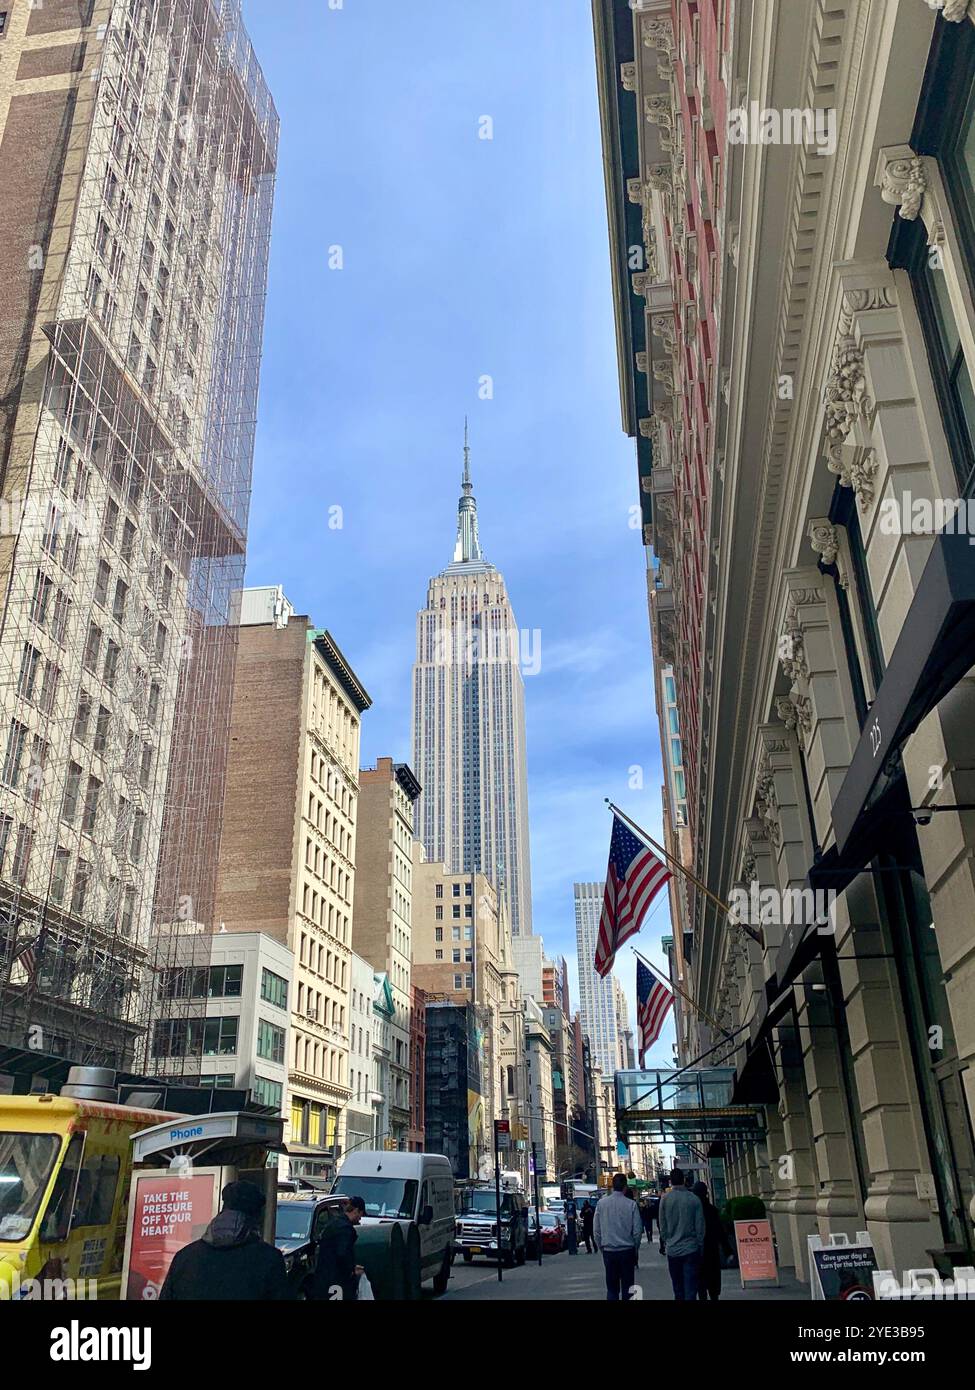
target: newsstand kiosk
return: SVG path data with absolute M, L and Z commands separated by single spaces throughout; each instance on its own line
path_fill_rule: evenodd
M 236 1111 L 171 1119 L 133 1134 L 133 1166 L 129 1199 L 121 1293 L 122 1300 L 156 1300 L 175 1253 L 200 1237 L 219 1209 L 222 1189 L 233 1180 L 249 1180 L 266 1192 L 264 1239 L 274 1242 L 278 1165 L 267 1166 L 272 1155 L 283 1150 L 283 1118 Z

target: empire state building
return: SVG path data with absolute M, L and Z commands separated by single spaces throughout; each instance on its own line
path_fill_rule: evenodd
M 464 469 L 453 561 L 429 582 L 426 607 L 417 616 L 417 658 L 413 669 L 412 712 L 413 767 L 422 787 L 416 813 L 416 831 L 430 860 L 444 862 L 451 873 L 482 871 L 504 896 L 513 937 L 531 935 L 531 896 L 524 702 L 521 641 L 502 574 L 482 556 L 465 426 Z

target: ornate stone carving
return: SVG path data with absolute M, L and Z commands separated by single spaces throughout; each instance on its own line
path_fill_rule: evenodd
M 644 97 L 644 112 L 645 118 L 648 123 L 660 125 L 660 146 L 665 150 L 670 150 L 673 145 L 673 117 L 670 98 L 669 94 L 653 94 Z
M 673 184 L 671 165 L 664 163 L 659 163 L 648 166 L 646 173 L 646 181 L 649 187 L 662 194 L 671 194 Z
M 625 91 L 632 92 L 636 92 L 636 83 L 637 79 L 636 66 L 636 62 L 625 62 L 620 65 L 620 77 L 622 86 Z
M 878 163 L 878 180 L 882 198 L 885 203 L 899 208 L 899 215 L 904 220 L 915 220 L 919 213 L 927 185 L 922 160 L 906 145 L 881 150 Z
M 879 466 L 875 451 L 868 447 L 841 446 L 836 452 L 835 458 L 828 459 L 827 467 L 838 476 L 841 485 L 853 488 L 860 510 L 867 511 L 874 500 L 874 480 Z
M 647 352 L 644 351 L 635 353 L 636 370 L 646 375 L 649 373 L 649 358 Z
M 839 476 L 844 485 L 853 486 L 852 465 L 844 456 L 844 445 L 857 422 L 867 416 L 873 405 L 867 393 L 863 353 L 851 333 L 853 305 L 846 301 L 840 325 L 840 331 L 833 354 L 831 373 L 824 388 L 824 408 L 827 438 L 826 456 L 828 469 Z
M 827 566 L 837 564 L 839 585 L 844 589 L 848 588 L 849 578 L 839 560 L 839 538 L 837 528 L 826 518 L 812 518 L 808 524 L 807 534 L 812 550 L 822 557 L 822 562 Z
M 790 731 L 795 731 L 801 743 L 804 743 L 812 725 L 812 711 L 810 699 L 803 696 L 790 697 L 781 695 L 775 699 L 776 714 Z
M 824 563 L 828 565 L 835 563 L 838 553 L 838 538 L 836 528 L 827 518 L 815 518 L 810 521 L 807 529 L 807 533 L 812 550 L 821 556 Z
M 642 205 L 644 201 L 644 186 L 642 181 L 638 178 L 631 178 L 626 180 L 626 186 L 628 201 L 633 204 L 638 205 Z
M 673 315 L 668 313 L 651 315 L 650 324 L 651 332 L 662 340 L 665 350 L 669 353 L 673 351 L 675 340 L 675 325 Z
M 631 277 L 631 281 L 633 293 L 639 296 L 643 297 L 647 296 L 650 281 L 647 272 L 635 272 Z
M 778 645 L 778 655 L 783 671 L 791 683 L 809 674 L 805 659 L 803 632 L 794 607 L 787 614 L 784 626 L 784 631 Z

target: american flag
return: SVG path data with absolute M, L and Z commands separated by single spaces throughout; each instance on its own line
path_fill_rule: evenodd
M 41 937 L 42 933 L 40 933 L 15 949 L 12 959 L 11 965 L 19 962 L 27 973 L 29 978 L 33 979 L 37 966 L 37 960 L 39 951 L 42 947 Z
M 674 995 L 662 982 L 656 979 L 642 961 L 637 961 L 637 1016 L 639 1035 L 639 1066 L 643 1067 L 645 1054 L 657 1039 L 668 1011 L 673 1003 Z
M 594 964 L 597 973 L 604 978 L 611 971 L 617 950 L 628 938 L 639 931 L 644 914 L 659 890 L 672 876 L 669 868 L 614 814 L 606 883 Z

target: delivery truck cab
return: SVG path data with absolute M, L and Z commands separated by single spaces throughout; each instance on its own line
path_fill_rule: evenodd
M 103 1102 L 50 1095 L 0 1096 L 0 1300 L 69 1297 L 115 1299 L 119 1297 L 132 1166 L 132 1135 L 165 1118 L 158 1112 Z
M 350 1153 L 343 1161 L 332 1191 L 363 1198 L 367 1210 L 362 1224 L 397 1221 L 405 1228 L 415 1227 L 419 1238 L 421 1281 L 432 1279 L 434 1292 L 439 1295 L 446 1291 L 450 1272 L 454 1227 L 453 1174 L 449 1160 L 445 1156 L 394 1151 L 362 1151 Z

